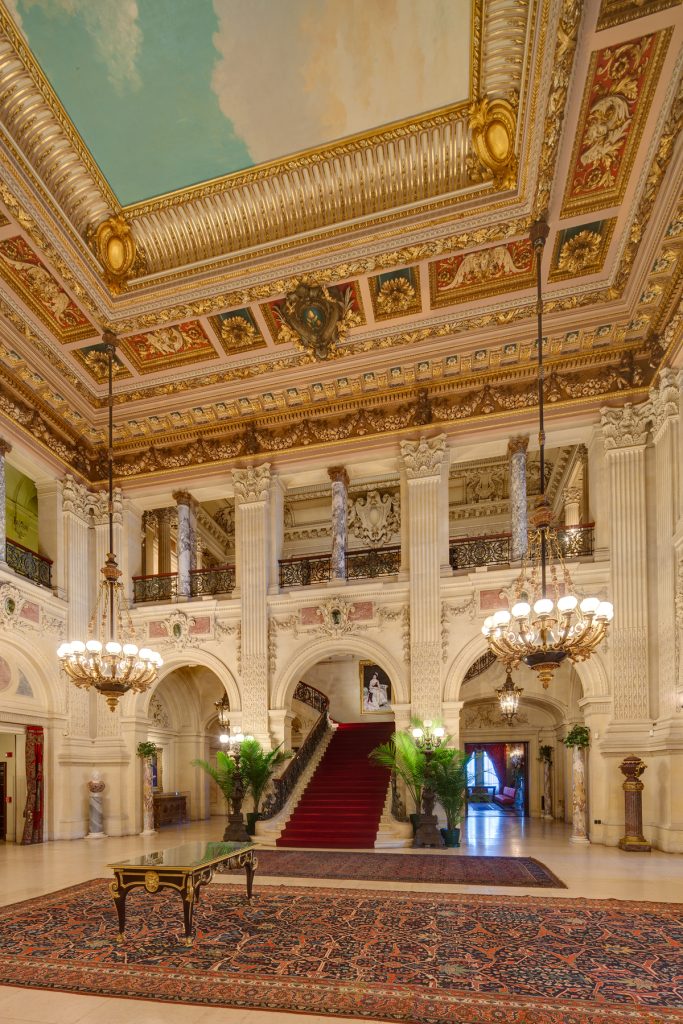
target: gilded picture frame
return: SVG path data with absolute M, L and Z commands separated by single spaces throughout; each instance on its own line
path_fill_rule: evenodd
M 360 660 L 359 665 L 360 705 L 361 714 L 386 714 L 392 712 L 392 686 L 390 678 L 382 668 L 370 660 Z

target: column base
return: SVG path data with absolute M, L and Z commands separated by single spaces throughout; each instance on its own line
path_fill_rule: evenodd
M 590 845 L 590 841 L 587 837 L 583 836 L 576 836 L 572 835 L 570 838 L 570 842 L 578 844 L 586 845 Z
M 626 852 L 651 852 L 651 845 L 643 838 L 629 836 L 625 836 L 619 841 L 618 846 L 621 849 Z
M 106 838 L 107 834 L 103 832 L 99 832 L 97 833 L 89 833 L 83 837 L 87 840 Z
M 155 829 L 145 829 L 138 834 L 141 836 L 148 836 L 157 834 L 157 830 Z
M 548 821 L 553 821 L 555 820 L 552 814 L 543 814 L 541 819 Z

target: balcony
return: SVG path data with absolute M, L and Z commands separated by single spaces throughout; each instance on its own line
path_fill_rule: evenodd
M 345 574 L 347 580 L 373 579 L 398 574 L 400 567 L 400 546 L 357 550 L 347 553 Z M 293 558 L 280 561 L 280 587 L 303 587 L 328 582 L 331 578 L 331 557 L 327 555 L 313 555 L 299 558 Z
M 495 534 L 451 539 L 449 546 L 449 562 L 453 570 L 468 570 L 474 568 L 509 564 L 511 556 L 511 533 Z M 594 552 L 594 522 L 579 526 L 562 528 L 558 530 L 559 545 L 564 558 L 569 559 L 592 556 Z
M 51 589 L 52 560 L 40 555 L 16 541 L 7 539 L 5 559 L 8 566 L 18 574 L 39 585 Z
M 235 568 L 232 564 L 212 568 L 190 570 L 190 597 L 214 596 L 231 594 L 235 587 Z M 175 601 L 178 597 L 178 573 L 166 573 L 164 574 L 133 576 L 134 600 L 135 604 Z

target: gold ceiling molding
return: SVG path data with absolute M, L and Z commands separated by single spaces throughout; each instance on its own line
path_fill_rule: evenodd
M 137 247 L 130 225 L 123 214 L 108 217 L 96 227 L 89 225 L 86 234 L 86 238 L 102 266 L 106 283 L 114 294 L 119 294 L 123 291 L 128 280 L 135 272 L 144 273 L 146 269 L 146 262 L 143 251 Z
M 680 5 L 681 0 L 602 0 L 598 16 L 597 27 L 598 31 L 613 27 L 626 22 L 648 16 L 657 12 L 671 7 Z
M 509 221 L 505 221 L 377 254 L 370 254 L 354 260 L 348 260 L 305 274 L 303 278 L 311 284 L 328 285 L 378 271 L 388 270 L 435 256 L 444 255 L 491 241 L 503 241 L 527 233 L 531 222 L 531 216 L 525 216 Z M 119 318 L 110 322 L 111 328 L 122 335 L 199 316 L 204 316 L 241 307 L 250 302 L 280 298 L 296 287 L 302 275 L 293 276 L 274 279 L 266 283 L 237 289 L 191 302 L 174 305 L 132 317 Z
M 353 403 L 336 404 L 315 416 L 292 413 L 287 424 L 281 414 L 236 425 L 213 427 L 200 434 L 196 431 L 171 444 L 150 444 L 149 439 L 126 446 L 118 445 L 114 458 L 114 472 L 118 479 L 130 479 L 157 473 L 228 462 L 248 456 L 267 456 L 375 436 L 391 436 L 427 426 L 441 428 L 493 416 L 507 416 L 527 412 L 535 407 L 537 400 L 537 382 L 534 366 L 506 378 L 495 374 L 477 375 L 466 380 L 444 382 L 435 390 L 420 388 L 394 396 L 391 403 L 364 395 Z M 582 364 L 578 359 L 547 363 L 547 402 L 560 406 L 588 402 L 645 391 L 654 374 L 640 345 L 606 357 L 605 353 L 595 353 Z
M 545 216 L 550 204 L 550 198 L 557 165 L 557 156 L 563 125 L 567 98 L 576 49 L 578 34 L 583 7 L 583 0 L 563 0 L 557 35 L 552 74 L 546 107 L 543 136 L 533 213 L 533 220 Z
M 495 184 L 501 188 L 513 188 L 516 182 L 517 160 L 514 150 L 515 144 L 517 114 L 516 107 L 504 99 L 492 99 L 485 98 L 472 105 L 469 112 L 469 122 L 473 145 L 479 161 L 492 177 Z
M 118 209 L 118 203 L 97 165 L 23 38 L 14 25 L 4 5 L 0 3 L 0 120 L 59 206 L 65 210 L 77 230 L 82 234 L 88 223 L 98 222 L 112 209 Z

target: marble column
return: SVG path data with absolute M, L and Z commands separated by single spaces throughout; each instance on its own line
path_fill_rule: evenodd
M 655 458 L 656 526 L 654 533 L 657 554 L 656 565 L 658 689 L 659 708 L 657 714 L 659 720 L 670 718 L 675 713 L 678 684 L 676 658 L 676 644 L 671 642 L 676 633 L 676 613 L 677 563 L 681 553 L 675 546 L 676 527 L 680 513 L 679 500 L 680 449 L 679 444 L 679 393 L 675 372 L 667 368 L 660 371 L 658 385 L 650 389 L 650 400 L 652 416 L 652 434 Z
M 157 574 L 171 573 L 171 525 L 174 514 L 174 510 L 170 508 L 157 509 L 158 563 Z
M 331 514 L 332 532 L 331 577 L 333 581 L 346 580 L 347 526 L 347 509 L 349 478 L 346 469 L 341 466 L 328 468 L 328 474 L 332 484 L 332 507 Z
M 237 558 L 240 572 L 242 729 L 245 734 L 251 734 L 269 749 L 270 743 L 268 710 L 269 704 L 268 671 L 268 624 L 267 591 L 269 563 L 270 520 L 269 497 L 271 476 L 270 465 L 266 464 L 233 471 L 233 476 L 239 523 Z
M 400 447 L 407 485 L 409 514 L 408 533 L 410 572 L 409 578 L 411 694 L 412 715 L 424 719 L 439 719 L 442 709 L 442 662 L 440 584 L 440 527 L 442 468 L 448 457 L 445 434 L 434 438 L 422 438 L 418 441 L 402 441 Z
M 648 431 L 649 409 L 646 405 L 634 406 L 628 403 L 621 409 L 601 409 L 601 424 L 605 449 L 608 479 L 611 573 L 612 592 L 609 598 L 615 607 L 611 643 L 612 652 L 614 720 L 648 721 L 649 716 L 648 611 L 648 581 L 645 453 Z
M 6 486 L 5 457 L 12 450 L 12 446 L 6 441 L 0 438 L 0 564 L 6 562 Z
M 543 818 L 546 820 L 553 820 L 552 805 L 552 763 L 547 759 L 543 759 Z
M 566 487 L 563 494 L 564 504 L 564 525 L 569 528 L 579 526 L 581 519 L 581 512 L 582 492 L 580 487 Z
M 142 521 L 143 535 L 142 569 L 144 575 L 153 575 L 155 571 L 155 547 L 157 527 L 157 515 L 155 511 L 151 510 L 143 513 Z
M 172 497 L 176 501 L 177 509 L 177 596 L 183 598 L 189 598 L 191 594 L 191 574 L 193 541 L 191 519 L 193 500 L 189 491 L 174 491 Z
M 572 827 L 571 842 L 585 844 L 589 842 L 587 831 L 587 802 L 585 768 L 585 749 L 575 745 L 572 749 Z
M 526 468 L 528 437 L 520 436 L 509 439 L 508 445 L 509 469 L 509 491 L 511 526 L 511 560 L 516 561 L 521 560 L 526 553 L 528 545 L 527 473 Z

